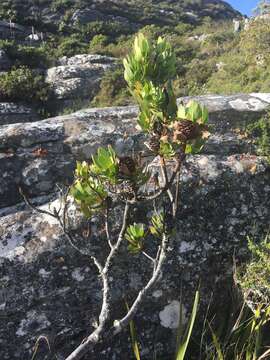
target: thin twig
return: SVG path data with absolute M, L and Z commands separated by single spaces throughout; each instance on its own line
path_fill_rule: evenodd
M 111 236 L 109 224 L 109 208 L 107 203 L 105 211 L 105 228 L 107 240 L 108 243 L 110 248 L 112 249 L 113 247 L 111 239 Z
M 163 233 L 161 249 L 159 257 L 156 268 L 154 271 L 152 276 L 146 285 L 139 293 L 133 304 L 127 314 L 120 320 L 114 322 L 114 335 L 115 335 L 122 331 L 122 329 L 126 327 L 133 318 L 137 312 L 138 309 L 143 300 L 149 293 L 152 288 L 155 284 L 159 277 L 161 273 L 161 269 L 166 257 L 167 250 L 169 238 L 168 235 L 164 234 Z
M 156 257 L 153 271 L 155 271 L 157 267 L 159 258 L 160 257 L 161 247 L 160 245 L 158 248 L 158 249 Z
M 165 186 L 168 184 L 168 176 L 166 166 L 165 159 L 162 157 L 160 157 L 160 166 L 161 172 Z M 171 204 L 174 204 L 174 198 L 169 186 L 169 188 L 167 189 L 167 193 L 170 200 Z
M 152 262 L 155 263 L 155 259 L 146 253 L 147 252 L 142 251 L 142 254 Z
M 180 169 L 177 173 L 176 180 L 176 186 L 174 202 L 173 211 L 173 216 L 175 219 L 179 205 L 179 199 L 180 183 Z
M 31 203 L 29 199 L 26 195 L 22 190 L 23 189 L 19 188 L 20 193 L 24 199 L 24 200 L 29 207 L 34 211 L 41 214 L 49 216 L 55 219 L 59 222 L 60 227 L 69 243 L 74 249 L 82 254 L 82 255 L 91 257 L 91 258 L 94 262 L 98 268 L 99 272 L 103 270 L 102 266 L 99 263 L 95 257 L 89 252 L 81 249 L 75 244 L 74 239 L 70 232 L 67 230 L 66 226 L 66 222 L 67 202 L 65 198 L 64 202 L 63 215 L 63 220 L 61 217 L 58 213 L 57 211 L 54 213 L 44 210 L 41 209 Z
M 21 187 L 19 187 L 19 192 L 23 198 L 26 204 L 33 210 L 39 213 L 50 216 L 57 219 L 58 217 L 57 215 L 51 212 L 44 210 L 38 208 L 30 202 L 29 198 L 26 196 Z

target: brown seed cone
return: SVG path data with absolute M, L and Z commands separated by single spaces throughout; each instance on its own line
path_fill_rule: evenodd
M 174 126 L 174 131 L 173 140 L 176 141 L 187 142 L 185 141 L 196 139 L 200 133 L 200 129 L 199 125 L 189 120 L 180 120 L 182 121 L 175 122 L 173 128 Z
M 119 177 L 126 177 L 131 176 L 135 173 L 136 169 L 136 163 L 134 159 L 130 157 L 126 156 L 124 157 L 120 157 L 119 160 Z

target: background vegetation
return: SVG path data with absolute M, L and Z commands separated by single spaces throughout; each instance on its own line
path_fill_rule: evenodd
M 0 40 L 0 49 L 5 49 L 14 64 L 15 68 L 23 66 L 31 69 L 36 68 L 46 68 L 53 65 L 61 56 L 71 56 L 83 53 L 95 53 L 112 56 L 120 59 L 124 57 L 128 52 L 136 34 L 140 31 L 144 33 L 150 38 L 156 38 L 162 34 L 174 47 L 177 60 L 177 77 L 174 83 L 177 96 L 195 95 L 211 93 L 226 94 L 241 92 L 267 92 L 270 88 L 270 72 L 269 68 L 270 54 L 270 22 L 265 20 L 258 20 L 251 23 L 248 29 L 234 34 L 232 19 L 238 13 L 229 13 L 217 8 L 204 8 L 201 1 L 191 1 L 175 2 L 163 1 L 155 3 L 151 1 L 140 1 L 120 1 L 117 7 L 113 2 L 108 9 L 99 9 L 95 1 L 91 2 L 67 0 L 34 0 L 31 12 L 27 12 L 29 1 L 21 2 L 14 0 L 3 0 L 0 5 L 0 17 L 13 20 L 27 26 L 34 26 L 36 32 L 44 31 L 44 41 L 37 45 L 11 40 Z M 116 105 L 124 105 L 132 101 L 126 90 L 121 71 L 117 69 L 107 74 L 102 82 L 100 91 L 91 105 L 105 106 Z M 94 3 L 96 11 L 103 11 L 101 18 L 84 24 L 74 21 L 73 16 L 75 11 Z M 46 8 L 57 14 L 57 21 L 48 21 L 41 11 Z M 187 16 L 189 10 L 198 15 L 194 17 Z

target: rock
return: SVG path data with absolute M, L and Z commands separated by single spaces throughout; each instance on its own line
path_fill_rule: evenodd
M 109 57 L 94 55 L 89 55 L 77 55 L 71 58 L 61 58 L 60 63 L 66 65 L 60 65 L 47 70 L 46 81 L 51 86 L 56 98 L 55 103 L 59 105 L 65 103 L 66 105 L 69 101 L 84 100 L 89 103 L 89 102 L 97 93 L 102 77 L 106 71 L 113 69 L 116 64 L 115 60 Z
M 77 66 L 82 66 L 86 65 L 90 66 L 93 64 L 102 64 L 106 65 L 115 64 L 116 60 L 116 59 L 111 57 L 95 54 L 80 54 L 69 58 L 65 56 L 59 59 L 59 64 L 57 65 L 68 66 L 72 65 Z
M 71 22 L 74 24 L 77 24 L 84 25 L 90 22 L 97 21 L 105 21 L 109 19 L 104 14 L 97 10 L 88 8 L 84 8 L 86 9 L 77 9 L 74 13 L 71 18 Z
M 234 32 L 237 33 L 241 31 L 241 21 L 237 19 L 233 19 L 234 28 Z
M 39 117 L 35 111 L 29 107 L 26 106 L 13 103 L 0 103 L 0 125 L 29 122 L 36 121 L 40 118 Z
M 178 300 L 174 300 L 169 304 L 159 313 L 159 317 L 161 322 L 161 325 L 164 327 L 173 329 L 177 329 L 179 325 L 180 315 L 180 303 Z M 183 314 L 181 315 L 184 316 L 185 311 L 182 310 Z M 184 323 L 186 322 L 185 319 L 183 319 L 183 324 Z
M 128 18 L 121 16 L 117 16 L 113 14 L 109 14 L 93 8 L 86 8 L 84 9 L 77 9 L 74 13 L 71 18 L 71 23 L 74 25 L 85 25 L 92 22 L 98 21 L 117 22 L 121 23 L 124 27 L 130 28 L 130 26 L 135 26 L 135 24 L 132 24 Z
M 255 156 L 233 155 L 229 156 L 215 155 L 200 155 L 189 159 L 190 167 L 185 170 L 182 177 L 181 210 L 178 220 L 176 239 L 170 245 L 171 251 L 161 280 L 141 308 L 136 318 L 144 335 L 144 346 L 152 352 L 157 334 L 162 347 L 159 351 L 161 358 L 170 355 L 174 347 L 172 341 L 173 337 L 170 329 L 175 329 L 180 290 L 183 286 L 183 302 L 187 312 L 190 311 L 191 302 L 200 277 L 201 311 L 211 292 L 221 295 L 217 284 L 222 285 L 232 262 L 233 253 L 240 253 L 247 235 L 252 233 L 255 222 L 257 226 L 256 231 L 262 233 L 268 229 L 270 190 L 266 162 Z M 63 358 L 81 342 L 93 328 L 100 305 L 100 283 L 95 269 L 88 258 L 77 253 L 62 236 L 58 224 L 46 215 L 36 214 L 29 210 L 13 211 L 0 219 L 0 250 L 1 254 L 0 269 L 1 295 L 0 316 L 7 319 L 0 328 L 0 354 L 2 359 L 30 358 L 38 335 L 45 335 L 50 339 L 59 358 Z M 127 255 L 124 243 L 112 273 L 114 285 L 113 296 L 114 300 L 112 312 L 117 319 L 123 311 L 122 295 L 128 298 L 133 297 L 150 275 L 149 262 L 144 257 Z M 114 358 L 124 360 L 128 358 L 130 344 L 126 340 L 127 333 L 95 349 L 97 350 L 89 355 L 94 360 L 100 359 L 100 353 L 105 360 Z M 88 245 L 101 261 L 108 250 L 104 237 L 95 235 L 92 240 L 87 240 Z M 48 360 L 48 354 L 42 346 L 36 359 Z M 49 205 L 43 205 L 40 209 L 49 210 L 59 206 L 57 201 Z M 138 212 L 142 218 L 146 218 L 149 209 L 140 208 Z
M 11 63 L 11 62 L 6 53 L 4 50 L 0 49 L 0 72 L 3 71 L 5 71 L 10 69 L 12 64 Z
M 34 202 L 45 211 L 60 207 L 54 184 L 71 181 L 76 159 L 88 159 L 98 146 L 113 145 L 122 154 L 142 147 L 145 138 L 137 131 L 135 121 L 138 111 L 135 106 L 98 109 L 86 109 L 72 114 L 30 123 L 0 126 L 0 172 L 2 176 L 0 186 L 0 305 L 0 317 L 6 319 L 0 329 L 0 359 L 31 359 L 35 342 L 39 335 L 45 335 L 49 340 L 58 358 L 62 359 L 81 342 L 94 327 L 101 302 L 101 285 L 95 269 L 87 257 L 76 252 L 64 238 L 57 222 L 46 214 L 35 213 L 22 203 L 18 191 L 18 185 L 24 187 Z M 246 235 L 259 236 L 268 231 L 270 211 L 269 163 L 264 158 L 257 155 L 253 140 L 245 136 L 246 125 L 259 119 L 269 107 L 270 93 L 245 95 L 196 97 L 200 102 L 209 105 L 212 134 L 202 154 L 188 157 L 187 162 L 182 174 L 181 203 L 175 239 L 170 244 L 169 258 L 163 270 L 163 276 L 140 310 L 136 318 L 144 338 L 144 352 L 151 354 L 158 343 L 158 357 L 164 358 L 172 354 L 174 347 L 172 329 L 177 327 L 174 317 L 178 314 L 179 297 L 181 285 L 186 315 L 190 312 L 191 300 L 200 281 L 201 315 L 212 291 L 219 297 L 226 297 L 223 290 L 226 277 L 231 275 L 233 254 L 245 254 Z M 112 275 L 114 301 L 112 311 L 116 319 L 125 311 L 122 296 L 132 299 L 151 274 L 149 260 L 143 257 L 127 255 L 125 242 L 120 250 L 118 261 L 114 265 Z M 94 360 L 109 359 L 125 360 L 132 357 L 127 330 L 124 334 L 95 349 L 89 356 Z M 97 231 L 97 219 L 91 222 L 92 236 L 77 244 L 88 247 L 103 261 L 108 249 L 103 233 Z M 151 209 L 145 205 L 134 210 L 139 222 L 149 217 Z M 68 211 L 72 219 L 71 226 L 75 229 L 81 222 L 72 203 Z M 51 355 L 42 344 L 37 355 L 37 360 L 48 360 Z M 112 218 L 112 226 L 119 227 L 120 209 Z M 128 139 L 123 136 L 126 131 L 132 136 Z M 191 98 L 183 98 L 178 101 L 188 102 Z M 148 249 L 151 255 L 153 250 L 152 246 Z M 152 167 L 159 166 L 154 161 Z
M 13 205 L 20 201 L 20 196 L 17 189 L 19 184 L 29 189 L 30 195 L 34 197 L 43 194 L 54 192 L 55 183 L 71 179 L 74 166 L 77 159 L 88 159 L 98 147 L 113 144 L 120 153 L 129 152 L 134 145 L 139 149 L 144 141 L 143 136 L 138 134 L 135 126 L 138 109 L 134 106 L 98 109 L 85 109 L 72 114 L 30 123 L 7 125 L 0 128 L 0 163 L 1 173 L 6 174 L 0 186 L 0 208 Z M 194 98 L 209 107 L 210 115 L 210 122 L 213 126 L 213 133 L 203 151 L 207 154 L 224 154 L 255 153 L 255 148 L 252 139 L 246 138 L 243 134 L 248 124 L 259 119 L 269 106 L 270 100 L 270 94 L 253 94 L 249 95 L 216 96 L 211 95 Z M 132 137 L 125 141 L 122 135 L 126 132 L 130 133 Z M 182 98 L 181 101 L 188 102 L 191 98 Z

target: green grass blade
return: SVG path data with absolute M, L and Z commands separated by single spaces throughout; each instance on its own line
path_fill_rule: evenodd
M 186 333 L 183 339 L 178 348 L 176 359 L 177 360 L 184 360 L 187 348 L 189 343 L 196 317 L 197 313 L 198 306 L 199 300 L 199 292 L 197 291 L 195 295 L 194 304 L 193 302 L 193 307 L 190 319 L 188 324 Z
M 224 360 L 224 358 L 221 346 L 219 341 L 217 337 L 210 324 L 208 324 L 210 329 L 213 341 L 213 345 L 214 345 L 218 358 L 218 360 Z
M 183 336 L 184 331 L 183 316 L 183 311 L 182 294 L 182 285 L 181 287 L 180 300 L 179 311 L 180 309 L 179 317 L 179 321 L 177 329 L 176 339 L 176 343 L 175 356 L 177 359 L 177 355 L 179 347 L 181 343 L 181 340 Z
M 136 360 L 140 360 L 140 356 L 139 345 L 137 339 L 137 335 L 134 321 L 132 319 L 129 323 L 130 333 L 132 346 L 133 352 L 135 356 Z M 127 310 L 129 311 L 129 307 L 127 303 L 128 302 L 125 302 Z

